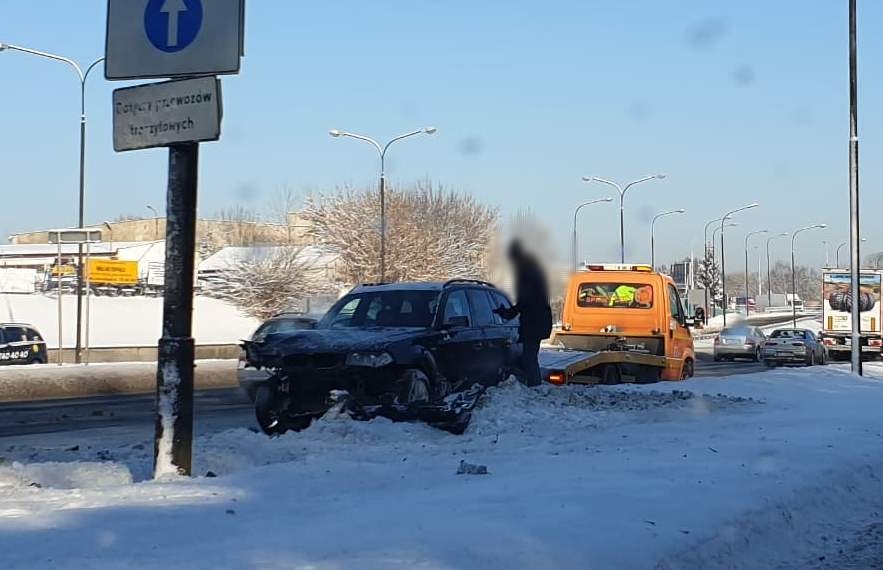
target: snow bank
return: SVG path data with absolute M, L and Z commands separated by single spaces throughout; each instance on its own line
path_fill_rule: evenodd
M 151 433 L 138 443 L 128 436 L 100 449 L 0 445 L 0 454 L 19 464 L 0 480 L 0 548 L 4 553 L 4 568 L 85 567 L 167 568 L 184 563 L 189 568 L 425 568 L 430 569 L 527 568 L 788 568 L 835 547 L 835 538 L 872 519 L 883 506 L 883 437 L 878 414 L 883 404 L 883 367 L 869 363 L 867 378 L 854 378 L 841 366 L 642 386 L 526 388 L 511 381 L 489 391 L 465 436 L 455 436 L 418 424 L 396 424 L 383 419 L 359 423 L 332 414 L 302 432 L 271 439 L 246 428 L 225 430 L 195 441 L 194 470 L 199 477 L 162 483 L 146 481 L 152 462 Z M 68 490 L 79 480 L 69 473 L 54 481 L 48 474 L 80 469 L 107 469 L 76 491 Z M 487 476 L 456 475 L 461 461 L 487 467 Z
M 154 346 L 161 335 L 162 310 L 163 298 L 141 297 L 103 297 L 91 296 L 90 301 L 90 346 L 96 347 L 127 346 Z M 260 323 L 256 320 L 242 315 L 237 308 L 217 299 L 198 296 L 194 299 L 193 332 L 197 344 L 234 343 L 249 336 Z M 29 295 L 10 295 L 0 294 L 0 321 L 26 322 L 35 325 L 52 349 L 58 346 L 58 317 L 57 298 L 39 294 Z M 64 345 L 71 348 L 74 344 L 76 327 L 76 296 L 67 295 L 62 297 L 62 322 L 64 329 Z

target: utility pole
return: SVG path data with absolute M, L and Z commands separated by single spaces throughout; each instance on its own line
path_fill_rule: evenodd
M 861 358 L 860 331 L 860 224 L 858 164 L 857 107 L 857 61 L 856 0 L 849 0 L 849 97 L 850 101 L 849 126 L 849 172 L 850 194 L 850 220 L 851 262 L 850 273 L 852 305 L 851 310 L 852 329 L 851 348 L 851 366 L 852 372 L 859 375 L 863 374 Z

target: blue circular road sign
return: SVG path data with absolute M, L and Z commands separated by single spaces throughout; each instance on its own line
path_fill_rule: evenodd
M 198 36 L 203 20 L 203 8 L 201 0 L 149 0 L 144 15 L 144 29 L 151 44 L 161 51 L 172 53 L 180 51 L 188 47 Z

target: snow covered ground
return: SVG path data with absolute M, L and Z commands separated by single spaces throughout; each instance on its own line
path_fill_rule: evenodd
M 162 298 L 140 297 L 94 297 L 90 298 L 90 346 L 98 347 L 121 346 L 154 346 L 161 335 Z M 194 336 L 198 344 L 233 343 L 251 334 L 259 324 L 256 320 L 241 314 L 237 308 L 220 300 L 198 296 L 194 300 Z M 58 331 L 58 318 L 57 297 L 51 297 L 40 294 L 0 294 L 0 322 L 23 322 L 35 325 L 51 348 L 57 347 Z M 62 322 L 64 330 L 64 343 L 67 348 L 73 346 L 76 327 L 76 296 L 66 295 L 62 297 Z
M 205 435 L 195 442 L 195 478 L 149 481 L 152 447 L 149 433 L 107 439 L 106 446 L 82 448 L 66 434 L 0 442 L 0 552 L 4 568 L 220 568 L 339 569 L 422 568 L 427 569 L 718 568 L 821 568 L 819 558 L 841 550 L 843 539 L 859 529 L 873 537 L 883 503 L 883 366 L 869 363 L 865 379 L 851 376 L 845 368 L 783 369 L 761 374 L 644 386 L 526 388 L 511 382 L 492 390 L 464 436 L 454 436 L 417 424 L 395 424 L 382 419 L 364 423 L 338 417 L 325 418 L 304 432 L 271 439 L 243 427 Z M 487 467 L 487 475 L 455 474 L 462 460 Z

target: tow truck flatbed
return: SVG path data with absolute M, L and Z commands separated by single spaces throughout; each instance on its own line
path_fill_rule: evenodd
M 550 348 L 541 348 L 539 355 L 540 368 L 544 378 L 555 384 L 596 384 L 649 381 L 659 380 L 659 375 L 667 365 L 667 357 L 638 352 L 614 350 L 597 351 L 593 352 L 577 350 Z

